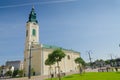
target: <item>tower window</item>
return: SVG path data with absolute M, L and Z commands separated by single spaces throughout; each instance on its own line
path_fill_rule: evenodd
M 28 30 L 26 30 L 26 38 L 28 35 Z
M 66 56 L 68 57 L 68 60 L 70 60 L 70 55 Z
M 35 36 L 36 36 L 36 30 L 34 28 L 32 31 L 32 35 Z

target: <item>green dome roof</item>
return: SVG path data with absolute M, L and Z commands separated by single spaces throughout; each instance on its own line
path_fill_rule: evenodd
M 34 22 L 38 23 L 38 21 L 36 19 L 36 14 L 34 8 L 35 7 L 33 7 L 29 15 L 29 19 L 28 22 Z

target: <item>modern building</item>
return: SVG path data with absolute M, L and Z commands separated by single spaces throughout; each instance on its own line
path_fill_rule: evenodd
M 15 70 L 23 70 L 23 62 L 18 60 L 16 61 L 8 61 L 6 62 L 6 66 L 13 66 Z
M 78 71 L 78 67 L 77 69 L 78 65 L 73 61 L 78 57 L 80 57 L 80 52 L 75 51 L 70 49 L 67 49 L 60 47 L 48 45 L 43 44 L 39 42 L 39 26 L 38 22 L 36 18 L 36 14 L 34 9 L 33 7 L 29 15 L 29 19 L 26 24 L 26 39 L 25 43 L 24 58 L 24 65 L 25 75 L 27 76 L 29 71 L 29 67 L 31 64 L 31 69 L 33 70 L 35 75 L 48 75 L 49 73 L 49 66 L 47 66 L 45 65 L 45 61 L 48 57 L 48 53 L 49 54 L 56 49 L 58 49 L 58 48 L 63 50 L 66 55 L 66 57 L 60 62 L 60 66 L 61 72 L 67 73 L 72 72 L 76 72 Z M 58 73 L 57 71 L 57 67 L 56 67 L 57 65 L 56 64 L 52 66 L 52 72 L 53 74 Z

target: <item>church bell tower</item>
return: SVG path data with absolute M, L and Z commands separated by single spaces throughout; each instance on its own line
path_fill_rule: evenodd
M 29 72 L 29 70 L 27 69 L 29 69 L 28 65 L 31 65 L 31 69 L 34 69 L 35 74 L 40 74 L 40 65 L 36 65 L 38 64 L 42 64 L 40 62 L 41 60 L 40 55 L 40 51 L 39 37 L 39 27 L 38 22 L 36 18 L 36 14 L 33 6 L 29 15 L 29 18 L 26 24 L 26 36 L 25 43 L 24 58 L 24 67 L 25 75 L 27 76 Z M 31 46 L 32 47 L 34 47 L 34 49 L 39 49 L 39 50 L 32 50 Z M 29 57 L 30 59 L 31 57 L 31 63 L 30 61 Z
M 25 43 L 26 47 L 27 49 L 30 44 L 31 46 L 31 42 L 33 44 L 39 44 L 39 30 L 38 21 L 36 19 L 36 14 L 33 6 L 32 9 L 29 15 L 29 20 L 27 21 L 26 30 L 26 43 L 25 41 L 26 45 Z

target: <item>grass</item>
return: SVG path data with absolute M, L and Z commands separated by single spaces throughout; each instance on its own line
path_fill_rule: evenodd
M 63 77 L 62 80 L 120 80 L 120 72 L 98 72 L 100 73 L 96 72 L 90 72 L 92 73 L 87 73 L 80 75 L 81 74 L 76 74 L 68 76 Z M 55 79 L 51 79 L 54 80 L 59 80 L 57 78 L 53 78 Z M 48 80 L 52 80 L 50 79 L 45 79 Z

